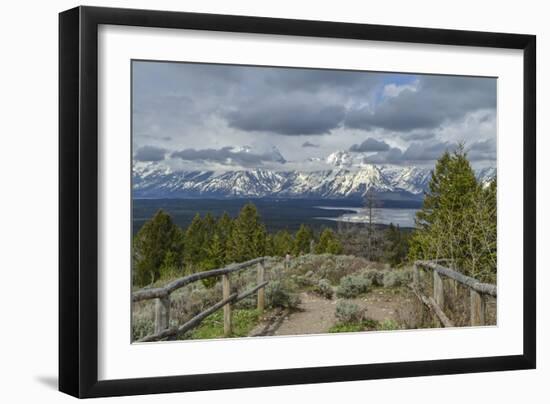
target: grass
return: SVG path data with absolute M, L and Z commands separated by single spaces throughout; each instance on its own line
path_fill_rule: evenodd
M 223 311 L 219 310 L 206 318 L 200 325 L 188 334 L 186 335 L 186 339 L 206 339 L 223 338 Z M 232 337 L 246 337 L 258 322 L 259 318 L 259 312 L 255 309 L 237 309 L 232 311 Z
M 360 323 L 357 323 L 353 324 L 338 324 L 331 327 L 328 331 L 330 333 L 338 333 L 355 332 L 364 331 L 365 327 Z
M 337 324 L 331 327 L 328 331 L 330 333 L 344 333 L 351 332 L 368 331 L 377 330 L 379 325 L 378 321 L 370 319 L 367 319 L 357 323 Z

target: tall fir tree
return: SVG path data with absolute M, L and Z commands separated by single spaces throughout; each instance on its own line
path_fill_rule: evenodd
M 204 259 L 204 255 L 203 246 L 205 245 L 206 231 L 204 223 L 200 215 L 197 213 L 194 217 L 191 223 L 187 228 L 185 234 L 185 239 L 186 241 L 184 251 L 184 259 L 188 268 L 193 271 L 197 270 L 196 266 Z
M 319 238 L 319 241 L 315 247 L 315 253 L 318 254 L 328 253 L 333 254 L 341 254 L 343 249 L 341 244 L 334 232 L 331 229 L 327 228 L 322 231 L 322 232 Z
M 291 254 L 294 246 L 294 241 L 290 233 L 286 230 L 280 230 L 274 235 L 273 240 L 273 254 L 277 256 L 284 256 L 287 254 Z
M 464 148 L 461 144 L 453 153 L 444 153 L 437 163 L 432 175 L 422 209 L 417 213 L 416 228 L 410 240 L 409 259 L 450 259 L 457 270 L 483 280 L 489 280 L 496 272 L 496 266 L 489 265 L 490 247 L 483 249 L 481 245 L 481 237 L 496 239 L 496 216 L 490 217 L 490 193 L 477 180 Z M 493 190 L 496 197 L 496 182 Z M 483 235 L 489 231 L 491 236 Z
M 391 222 L 385 232 L 384 255 L 384 259 L 393 266 L 397 266 L 401 264 L 406 260 L 408 252 L 408 239 L 407 234 L 402 231 L 398 225 L 396 226 Z
M 293 254 L 296 255 L 305 254 L 310 252 L 311 241 L 313 240 L 313 233 L 311 229 L 306 225 L 302 224 L 299 229 L 296 233 L 294 240 Z
M 229 261 L 234 262 L 241 262 L 265 255 L 265 246 L 267 233 L 264 225 L 261 220 L 255 205 L 251 203 L 247 203 L 241 210 L 238 216 L 234 221 L 230 239 L 227 244 Z
M 230 258 L 228 255 L 227 247 L 232 233 L 233 225 L 233 219 L 225 211 L 219 218 L 216 224 L 216 230 L 220 240 L 220 244 L 222 245 L 223 249 L 223 263 L 230 263 Z
M 133 242 L 133 276 L 134 284 L 138 286 L 143 286 L 155 282 L 161 275 L 161 269 L 174 268 L 180 268 L 182 265 L 182 254 L 184 242 L 184 238 L 183 233 L 179 227 L 173 223 L 171 216 L 161 209 L 155 213 L 153 217 L 145 223 L 136 235 Z

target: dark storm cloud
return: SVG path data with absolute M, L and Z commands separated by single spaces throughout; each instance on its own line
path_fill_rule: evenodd
M 387 151 L 391 148 L 387 143 L 383 141 L 379 141 L 373 138 L 368 138 L 360 144 L 355 144 L 351 146 L 349 150 L 353 152 L 374 152 Z
M 463 118 L 467 113 L 483 109 L 496 109 L 496 80 L 485 78 L 434 76 L 421 76 L 418 86 L 416 91 L 404 90 L 398 96 L 383 99 L 375 108 L 365 107 L 350 110 L 347 115 L 345 125 L 350 128 L 364 129 L 379 128 L 394 131 L 403 132 L 418 129 L 433 129 L 439 127 L 447 122 Z
M 301 100 L 289 99 L 278 99 L 259 102 L 241 107 L 226 114 L 226 118 L 230 127 L 246 131 L 268 132 L 291 136 L 325 134 L 338 127 L 345 116 L 345 108 L 340 105 L 322 105 L 320 101 L 308 103 Z
M 195 134 L 197 128 L 201 129 L 209 118 L 222 118 L 228 126 L 247 132 L 266 132 L 283 135 L 319 135 L 328 133 L 342 124 L 346 111 L 345 104 L 348 99 L 362 99 L 383 82 L 384 75 L 362 72 L 226 65 L 144 62 L 134 62 L 133 67 L 134 82 L 133 89 L 134 133 L 138 135 L 149 134 L 153 126 L 164 136 L 176 138 Z
M 388 150 L 383 152 L 379 152 L 373 155 L 366 157 L 365 161 L 369 163 L 380 164 L 398 164 L 402 162 L 402 158 L 403 154 L 399 148 L 391 148 Z
M 457 148 L 457 144 L 449 142 L 437 142 L 433 143 L 413 143 L 407 147 L 404 152 L 398 148 L 392 148 L 386 151 L 382 151 L 370 156 L 366 157 L 366 161 L 372 163 L 385 164 L 416 163 L 422 163 L 430 161 L 434 161 L 440 158 L 442 154 L 446 151 L 452 152 Z
M 472 161 L 496 160 L 496 139 L 487 139 L 489 140 L 475 142 L 471 146 L 467 148 L 468 158 Z
M 456 148 L 458 144 L 447 142 L 437 142 L 432 144 L 420 143 L 412 143 L 405 151 L 402 156 L 403 160 L 408 161 L 420 161 L 437 160 L 446 151 L 453 152 Z
M 166 149 L 153 146 L 144 146 L 137 149 L 134 155 L 134 159 L 138 161 L 149 162 L 155 162 L 159 161 L 164 160 L 167 153 Z
M 330 89 L 352 93 L 368 89 L 381 82 L 382 76 L 380 75 L 354 71 L 344 71 L 309 69 L 271 69 L 266 79 L 266 83 L 275 88 L 281 89 L 285 91 L 297 91 L 316 92 L 322 90 L 330 90 Z
M 411 133 L 403 134 L 402 133 L 401 138 L 408 141 L 414 141 L 414 140 L 418 141 L 423 140 L 432 139 L 435 137 L 435 133 L 431 132 L 422 132 L 416 133 Z
M 441 146 L 435 139 L 446 145 L 444 139 L 464 138 L 473 159 L 483 160 L 496 153 L 472 142 L 490 137 L 496 109 L 496 79 L 381 73 L 227 65 L 145 62 L 133 62 L 132 103 L 132 123 L 136 160 L 151 161 L 167 160 L 165 164 L 193 166 L 177 160 L 207 162 L 202 166 L 237 165 L 251 167 L 264 164 L 272 167 L 286 160 L 276 153 L 218 147 L 222 145 L 251 145 L 257 150 L 266 150 L 276 144 L 296 167 L 308 167 L 304 158 L 325 159 L 327 155 L 337 150 L 345 150 L 355 141 L 357 132 L 367 138 L 363 130 L 375 130 L 378 139 L 394 139 L 401 149 L 374 139 L 368 139 L 351 147 L 350 151 L 364 151 L 375 153 L 369 157 L 371 162 L 405 164 L 411 161 L 430 163 L 430 158 L 437 159 Z M 146 149 L 152 144 L 156 145 L 157 151 Z M 169 148 L 163 155 L 161 147 Z
M 282 155 L 275 149 L 269 152 L 261 153 L 254 153 L 247 149 L 236 149 L 230 146 L 219 149 L 185 149 L 172 153 L 172 157 L 187 161 L 200 161 L 213 162 L 232 165 L 253 166 L 261 165 L 266 162 L 279 163 L 283 164 L 287 162 Z

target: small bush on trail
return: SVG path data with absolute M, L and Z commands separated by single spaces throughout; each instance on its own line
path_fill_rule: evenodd
M 292 309 L 297 307 L 300 303 L 300 299 L 297 293 L 296 293 L 290 288 L 288 284 L 283 281 L 273 280 L 266 287 L 266 299 L 268 307 L 280 307 Z
M 222 338 L 224 333 L 223 318 L 223 311 L 219 310 L 209 316 L 196 328 L 187 333 L 180 339 L 203 339 Z M 232 312 L 232 337 L 242 337 L 247 336 L 254 326 L 258 323 L 259 315 L 258 311 L 254 309 L 252 310 L 237 309 Z
M 356 332 L 362 331 L 364 330 L 364 326 L 360 323 L 355 323 L 357 324 L 337 324 L 331 327 L 328 331 L 330 333 L 337 333 Z
M 384 271 L 382 271 L 374 269 L 367 269 L 363 271 L 362 270 L 362 275 L 367 278 L 371 282 L 372 286 L 383 286 Z
M 361 308 L 356 304 L 349 301 L 344 300 L 338 302 L 336 306 L 335 315 L 337 320 L 339 324 L 354 324 L 361 323 L 364 319 L 366 310 Z
M 146 336 L 154 333 L 154 323 L 150 320 L 143 317 L 133 318 L 132 325 L 132 336 L 134 342 Z
M 343 324 L 337 324 L 331 327 L 328 331 L 330 333 L 340 333 L 353 332 L 368 331 L 377 330 L 379 326 L 379 322 L 375 320 L 366 318 L 359 323 Z
M 407 283 L 411 281 L 412 276 L 410 271 L 400 270 L 396 270 L 392 271 L 387 271 L 384 273 L 383 282 L 384 287 L 397 287 L 406 285 Z
M 389 319 L 385 319 L 385 320 L 378 324 L 378 330 L 383 331 L 387 331 L 396 330 L 400 329 L 399 325 L 395 320 Z
M 366 277 L 360 274 L 350 275 L 341 278 L 340 283 L 337 290 L 337 294 L 339 297 L 350 298 L 356 297 L 362 294 L 367 292 L 371 286 L 371 281 Z
M 327 299 L 332 299 L 334 292 L 331 285 L 329 281 L 325 279 L 321 279 L 317 284 L 315 287 L 314 291 L 321 296 Z

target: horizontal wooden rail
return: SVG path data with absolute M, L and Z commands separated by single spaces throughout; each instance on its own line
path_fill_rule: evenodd
M 270 282 L 264 281 L 265 263 L 266 257 L 261 257 L 241 263 L 233 264 L 223 268 L 200 272 L 174 280 L 163 287 L 147 289 L 142 289 L 133 293 L 132 298 L 134 302 L 150 299 L 156 299 L 154 333 L 138 340 L 137 342 L 147 342 L 156 341 L 176 336 L 186 332 L 197 326 L 209 315 L 222 308 L 224 312 L 224 336 L 230 336 L 232 332 L 231 318 L 232 304 L 237 302 L 257 292 L 258 296 L 257 307 L 259 313 L 263 313 L 265 302 L 265 286 Z M 193 282 L 216 276 L 222 276 L 222 300 L 192 318 L 181 326 L 170 327 L 171 293 L 180 288 Z M 230 279 L 230 274 L 250 267 L 258 263 L 257 285 L 244 292 L 231 294 Z
M 442 309 L 435 301 L 432 297 L 427 297 L 414 287 L 410 287 L 416 295 L 419 300 L 425 305 L 433 312 L 444 327 L 455 327 L 454 323 L 448 318 Z
M 450 269 L 436 263 L 429 261 L 416 261 L 415 265 L 426 269 L 430 269 L 438 273 L 454 280 L 474 290 L 479 293 L 484 294 L 490 295 L 497 298 L 497 289 L 496 285 L 485 283 L 480 282 L 477 280 L 461 273 Z
M 260 284 L 246 291 L 239 294 L 235 293 L 231 294 L 227 299 L 224 299 L 198 314 L 181 326 L 168 328 L 160 332 L 149 335 L 137 341 L 138 342 L 151 342 L 179 335 L 188 331 L 197 326 L 207 317 L 228 304 L 233 304 L 251 295 L 267 285 L 269 281 L 265 281 Z
M 158 333 L 149 335 L 137 341 L 138 342 L 147 342 L 156 341 L 183 333 L 193 328 L 199 324 L 202 320 L 208 316 L 221 308 L 227 304 L 233 302 L 237 298 L 237 293 L 233 293 L 229 298 L 223 300 L 215 304 L 209 308 L 198 314 L 187 322 L 182 325 L 178 327 L 174 327 L 168 328 Z
M 262 263 L 267 258 L 263 257 L 259 257 L 242 263 L 232 264 L 226 267 L 207 271 L 199 272 L 177 279 L 169 283 L 162 287 L 154 288 L 146 288 L 138 290 L 132 294 L 132 301 L 134 302 L 156 298 L 162 298 L 167 296 L 176 290 L 191 283 L 207 278 L 217 276 L 224 275 L 241 270 L 258 263 Z

